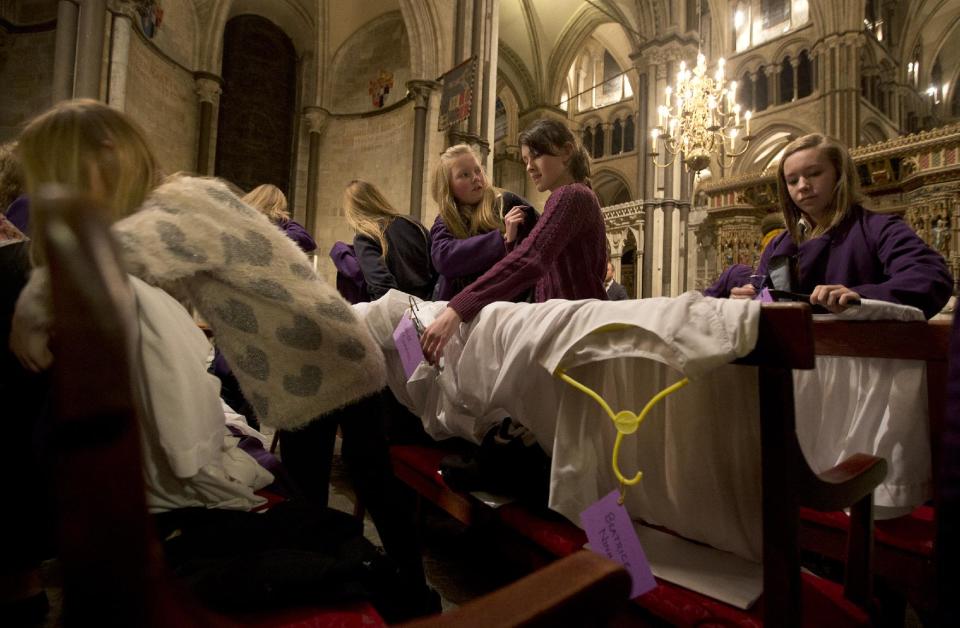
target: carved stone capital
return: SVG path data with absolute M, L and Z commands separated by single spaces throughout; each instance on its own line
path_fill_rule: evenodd
M 440 83 L 429 80 L 410 80 L 405 84 L 410 95 L 413 96 L 416 108 L 427 108 L 430 97 L 432 91 L 440 87 Z
M 303 115 L 309 133 L 313 133 L 322 134 L 330 118 L 330 113 L 326 110 L 320 107 L 306 107 L 303 111 Z
M 608 244 L 610 245 L 611 257 L 616 258 L 622 256 L 623 249 L 627 239 L 627 228 L 612 230 L 606 233 Z
M 207 102 L 212 104 L 216 104 L 219 94 L 222 93 L 222 79 L 218 76 L 210 73 L 202 72 L 196 72 L 194 75 L 195 83 L 194 90 L 201 102 Z

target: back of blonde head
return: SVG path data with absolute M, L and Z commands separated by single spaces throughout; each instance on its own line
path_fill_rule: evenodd
M 394 219 L 399 217 L 397 211 L 386 199 L 376 186 L 368 182 L 360 180 L 353 180 L 346 187 L 343 197 L 343 207 L 348 224 L 359 234 L 362 234 L 380 243 L 383 257 L 387 255 L 388 244 L 384 234 L 386 229 Z
M 280 223 L 290 219 L 287 199 L 283 192 L 276 186 L 271 184 L 261 184 L 242 197 L 243 202 L 253 207 L 265 215 L 274 223 Z
M 859 180 L 855 165 L 847 148 L 834 138 L 817 133 L 813 133 L 798 138 L 787 145 L 779 162 L 777 179 L 778 195 L 787 229 L 792 239 L 798 243 L 807 238 L 819 236 L 842 222 L 849 214 L 852 206 L 864 202 L 859 187 Z M 792 155 L 805 149 L 816 149 L 822 151 L 834 167 L 837 178 L 829 220 L 821 221 L 809 232 L 802 232 L 799 223 L 803 213 L 790 196 L 786 183 L 784 170 L 786 160 Z
M 480 163 L 480 157 L 470 145 L 460 144 L 449 147 L 442 153 L 433 177 L 432 195 L 439 207 L 439 214 L 448 230 L 457 238 L 461 239 L 495 230 L 504 230 L 501 214 L 502 208 L 502 196 L 492 187 L 484 172 L 484 192 L 480 203 L 474 207 L 459 205 L 453 194 L 450 183 L 452 175 L 453 166 L 457 159 L 464 155 L 472 155 Z
M 32 120 L 21 133 L 17 149 L 20 158 L 28 195 L 35 195 L 40 185 L 48 183 L 67 185 L 83 193 L 95 194 L 111 220 L 116 220 L 135 211 L 158 182 L 158 171 L 155 158 L 142 132 L 132 120 L 122 113 L 95 100 L 75 100 L 61 102 Z

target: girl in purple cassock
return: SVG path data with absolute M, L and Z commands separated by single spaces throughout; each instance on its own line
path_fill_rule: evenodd
M 439 207 L 439 214 L 431 230 L 431 257 L 439 276 L 434 295 L 434 300 L 450 300 L 506 255 L 530 233 L 537 220 L 537 215 L 527 201 L 512 193 L 494 188 L 485 174 L 476 151 L 468 145 L 458 144 L 445 150 L 441 156 L 433 180 L 433 196 Z M 510 298 L 527 296 L 520 293 Z
M 856 169 L 849 153 L 837 140 L 818 134 L 810 134 L 799 138 L 787 146 L 778 168 L 778 193 L 787 229 L 764 250 L 755 276 L 766 277 L 772 258 L 783 256 L 794 259 L 797 284 L 790 287 L 793 291 L 811 295 L 810 302 L 838 314 L 861 297 L 913 306 L 922 310 L 929 319 L 945 306 L 953 290 L 953 280 L 943 257 L 931 248 L 896 214 L 877 213 L 863 208 Z M 725 272 L 715 284 L 705 291 L 706 296 L 729 296 L 733 298 L 755 298 L 758 290 L 742 266 L 735 266 Z

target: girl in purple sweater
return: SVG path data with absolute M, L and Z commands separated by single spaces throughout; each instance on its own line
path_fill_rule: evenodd
M 468 145 L 459 144 L 449 148 L 441 155 L 433 180 L 433 197 L 439 208 L 439 214 L 431 230 L 431 256 L 439 277 L 434 294 L 434 300 L 449 300 L 470 284 L 508 253 L 531 232 L 537 220 L 537 214 L 524 199 L 512 193 L 495 189 L 485 175 L 476 151 Z
M 446 344 L 461 322 L 470 322 L 486 304 L 501 300 L 508 300 L 530 287 L 534 288 L 534 302 L 544 302 L 552 298 L 575 299 L 607 299 L 603 284 L 606 260 L 605 229 L 598 199 L 589 186 L 590 158 L 564 122 L 541 118 L 520 134 L 521 153 L 528 173 L 538 190 L 551 192 L 542 216 L 527 238 L 479 278 L 450 301 L 447 307 L 424 332 L 421 341 L 425 356 L 434 364 L 438 361 Z

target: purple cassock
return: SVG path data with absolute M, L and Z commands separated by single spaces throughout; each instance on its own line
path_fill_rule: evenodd
M 524 207 L 525 217 L 518 231 L 517 239 L 511 244 L 507 245 L 500 230 L 496 230 L 462 239 L 455 237 L 449 230 L 441 217 L 437 217 L 430 231 L 432 263 L 439 274 L 433 300 L 448 301 L 478 278 L 518 245 L 532 230 L 539 217 L 526 200 L 509 192 L 503 192 L 502 215 L 504 216 L 515 206 Z
M 913 306 L 922 310 L 929 319 L 943 308 L 953 291 L 953 280 L 943 257 L 928 246 L 898 215 L 874 213 L 855 205 L 847 221 L 826 233 L 797 245 L 786 231 L 770 243 L 762 254 L 756 274 L 765 275 L 770 261 L 774 256 L 791 256 L 796 257 L 799 285 L 793 287 L 795 292 L 810 293 L 817 285 L 841 284 L 867 298 Z M 714 284 L 704 291 L 705 296 L 728 297 L 731 288 L 748 284 L 752 270 L 748 266 L 734 265 L 727 269 Z
M 313 238 L 301 224 L 289 219 L 276 224 L 285 234 L 289 238 L 293 241 L 306 253 L 311 253 L 317 249 L 317 244 Z
M 370 300 L 363 273 L 355 252 L 354 247 L 341 241 L 337 241 L 330 250 L 329 255 L 337 270 L 336 285 L 338 292 L 349 302 L 353 304 L 362 302 L 366 302 Z

